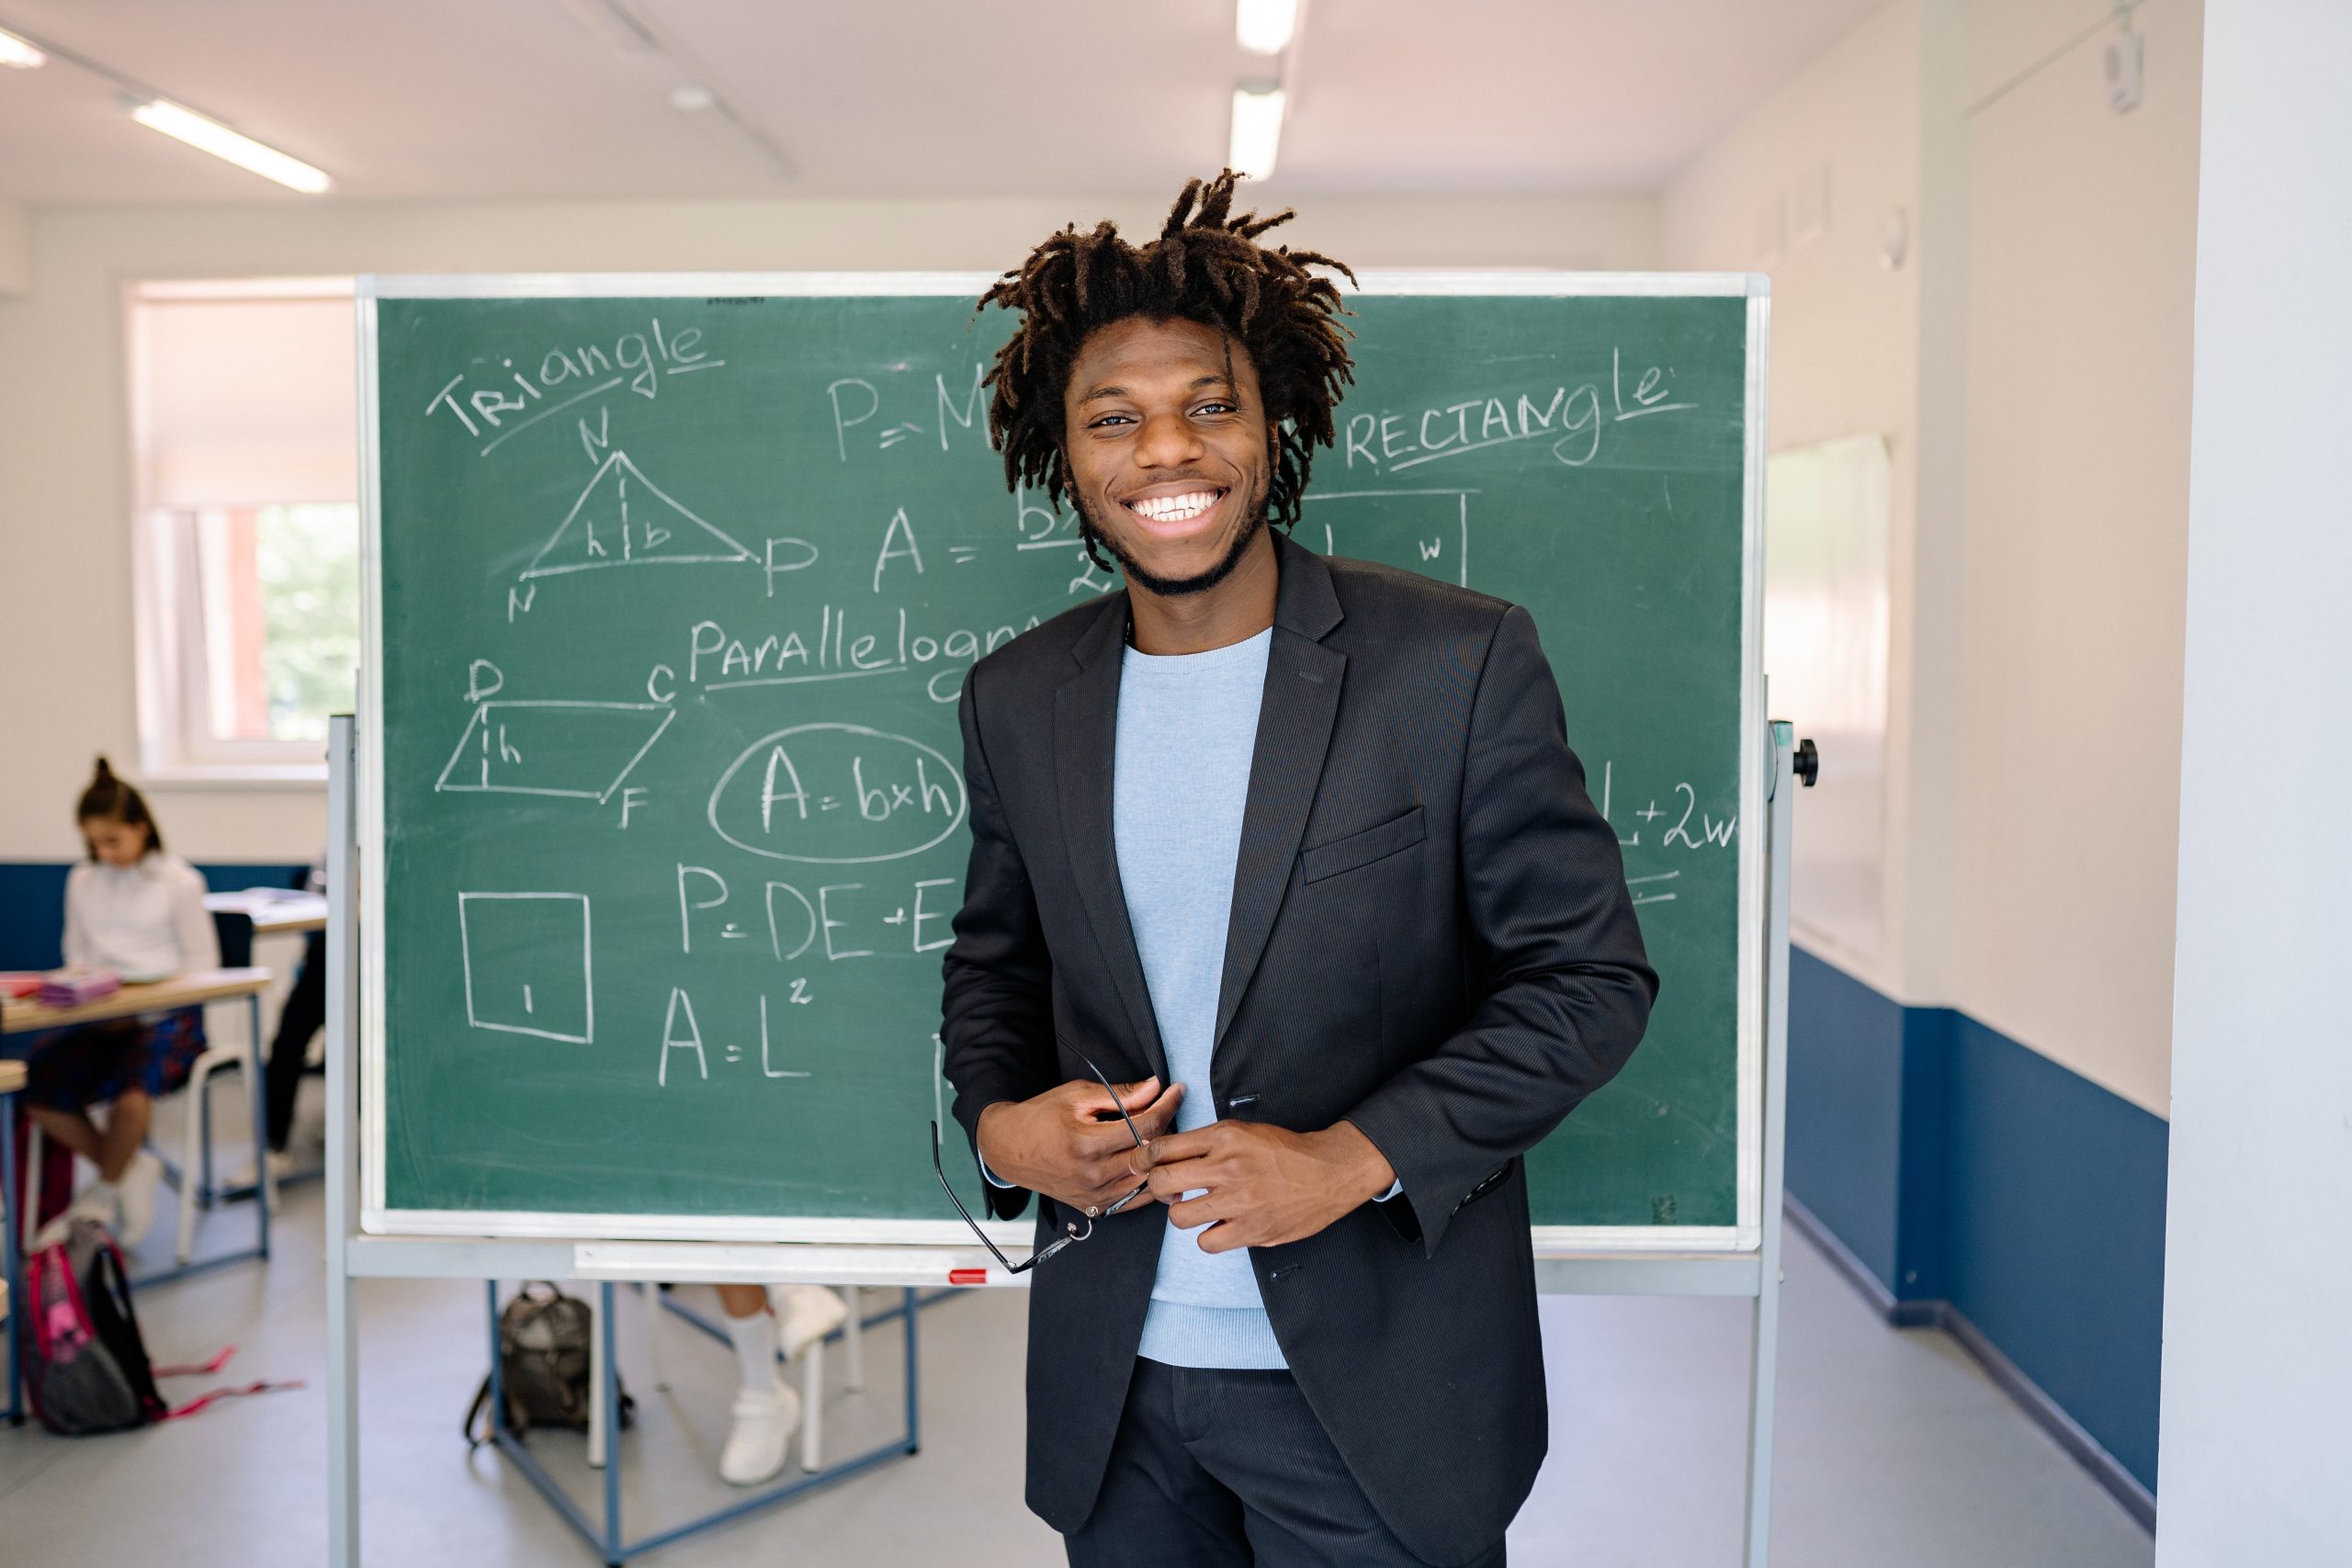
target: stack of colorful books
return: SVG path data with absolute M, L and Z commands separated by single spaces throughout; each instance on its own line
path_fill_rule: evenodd
M 119 974 L 112 970 L 89 967 L 68 967 L 52 971 L 44 976 L 35 998 L 40 1005 L 61 1009 L 82 1006 L 112 994 L 121 988 L 122 982 Z

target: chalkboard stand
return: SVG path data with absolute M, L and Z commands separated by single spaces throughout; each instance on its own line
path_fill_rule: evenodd
M 329 1562 L 333 1568 L 357 1568 L 359 1549 L 356 1282 L 360 1278 L 593 1279 L 600 1283 L 606 1411 L 613 1409 L 612 1283 L 616 1280 L 738 1280 L 901 1286 L 906 1305 L 875 1319 L 904 1314 L 907 1372 L 904 1438 L 708 1517 L 630 1544 L 620 1540 L 616 1450 L 608 1437 L 605 1472 L 606 1528 L 601 1532 L 519 1445 L 500 1444 L 608 1564 L 915 1450 L 919 1440 L 916 1289 L 950 1279 L 1015 1287 L 1026 1280 L 978 1266 L 986 1257 L 944 1248 L 650 1243 L 578 1244 L 556 1239 L 379 1236 L 360 1234 L 356 1083 L 358 1018 L 354 723 L 338 716 L 330 731 L 330 882 L 327 1175 Z M 1750 1392 L 1742 1560 L 1744 1568 L 1768 1568 L 1780 1298 L 1789 935 L 1789 846 L 1796 746 L 1789 723 L 1774 721 L 1768 750 L 1767 923 L 1761 1223 L 1754 1252 L 1645 1253 L 1538 1258 L 1537 1288 L 1554 1293 L 1743 1297 L 1751 1301 Z

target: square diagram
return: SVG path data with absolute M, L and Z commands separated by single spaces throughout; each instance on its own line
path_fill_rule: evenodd
M 543 892 L 460 892 L 458 908 L 469 1024 L 475 1028 L 579 1043 L 593 1042 L 593 982 L 589 899 L 584 894 Z

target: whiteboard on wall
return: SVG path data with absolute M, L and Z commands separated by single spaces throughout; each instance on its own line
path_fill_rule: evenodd
M 1883 953 L 1885 875 L 1885 777 L 1890 647 L 1892 467 L 1886 440 L 1868 432 L 1784 450 L 1769 457 L 1765 649 L 1774 713 L 1816 741 L 1823 758 L 1817 786 L 1800 792 L 1794 805 L 1791 925 L 1793 937 L 1828 956 L 1869 968 Z

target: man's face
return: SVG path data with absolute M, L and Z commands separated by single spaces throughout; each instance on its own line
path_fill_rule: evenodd
M 1072 491 L 1082 513 L 1136 584 L 1162 597 L 1203 592 L 1228 576 L 1263 525 L 1270 479 L 1269 427 L 1255 368 L 1243 347 L 1211 327 L 1187 321 L 1133 317 L 1099 329 L 1084 342 L 1065 388 L 1065 455 Z

